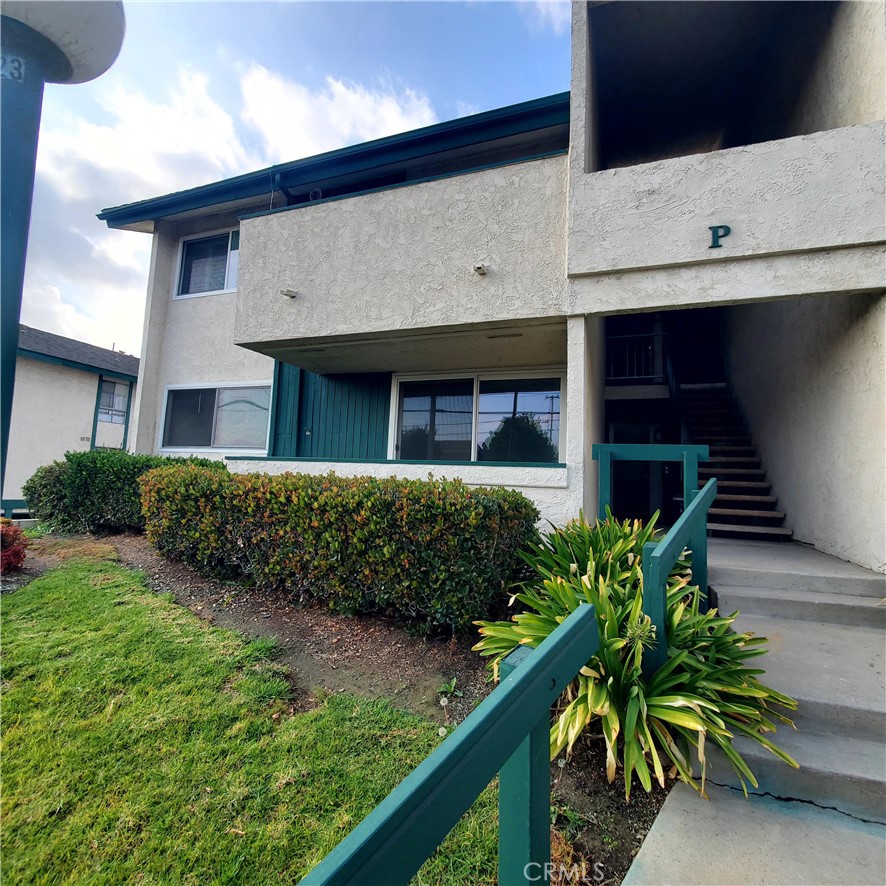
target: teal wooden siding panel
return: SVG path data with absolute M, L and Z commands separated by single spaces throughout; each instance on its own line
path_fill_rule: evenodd
M 277 362 L 275 366 L 271 445 L 269 454 L 282 457 L 295 457 L 297 448 L 299 419 L 300 381 L 301 370 L 297 367 L 288 364 Z
M 383 459 L 387 457 L 387 440 L 390 405 L 391 375 L 387 373 L 376 373 L 320 376 L 283 363 L 278 363 L 275 372 L 274 414 L 271 455 L 282 457 L 368 459 Z

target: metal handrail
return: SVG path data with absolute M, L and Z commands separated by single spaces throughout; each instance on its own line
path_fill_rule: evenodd
M 465 721 L 300 882 L 305 886 L 387 886 L 407 884 L 498 772 L 499 776 L 499 885 L 510 886 L 526 883 L 528 871 L 544 870 L 550 859 L 550 774 L 549 751 L 550 706 L 587 662 L 596 654 L 600 642 L 594 607 L 583 604 L 535 649 L 520 646 L 502 662 L 502 682 L 465 720 Z

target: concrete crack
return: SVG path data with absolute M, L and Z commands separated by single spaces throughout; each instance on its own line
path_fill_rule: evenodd
M 834 811 L 858 822 L 878 825 L 882 827 L 886 827 L 886 823 L 877 820 L 867 819 L 847 812 L 834 806 L 829 806 L 820 804 L 808 799 L 802 798 L 778 796 L 767 791 L 762 792 L 755 790 L 748 790 L 748 795 L 767 797 L 783 802 L 795 802 L 810 805 L 823 810 L 830 811 Z M 710 779 L 706 779 L 706 783 L 729 789 L 739 793 L 743 793 L 742 789 L 731 785 L 716 782 Z

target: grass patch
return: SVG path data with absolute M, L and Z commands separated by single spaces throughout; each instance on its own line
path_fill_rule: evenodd
M 273 662 L 274 644 L 262 640 L 248 643 L 234 633 L 210 627 L 167 599 L 148 592 L 138 575 L 113 563 L 76 559 L 2 598 L 3 638 L 2 756 L 3 874 L 7 883 L 296 883 L 439 742 L 435 724 L 377 701 L 332 694 L 315 711 L 289 716 L 290 682 Z M 487 790 L 437 855 L 419 872 L 422 884 L 492 883 L 495 879 L 496 810 L 493 792 Z

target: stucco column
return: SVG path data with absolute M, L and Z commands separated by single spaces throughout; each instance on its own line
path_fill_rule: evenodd
M 580 508 L 589 516 L 587 492 L 588 475 L 593 472 L 593 466 L 588 459 L 590 448 L 587 442 L 593 405 L 591 401 L 593 388 L 591 381 L 592 356 L 588 346 L 588 326 L 584 316 L 567 317 L 566 432 L 565 458 L 568 468 L 568 494 L 571 500 L 569 510 L 576 517 Z
M 589 521 L 597 517 L 598 485 L 598 466 L 592 459 L 592 447 L 594 443 L 604 442 L 605 422 L 605 402 L 604 398 L 605 378 L 605 319 L 598 315 L 587 315 L 585 320 L 586 364 L 584 446 L 585 469 L 584 474 L 584 514 Z
M 171 297 L 171 285 L 178 247 L 178 240 L 172 232 L 164 230 L 159 222 L 153 238 L 149 273 L 138 378 L 130 420 L 129 441 L 129 451 L 139 454 L 153 454 L 155 447 L 158 421 L 162 407 L 163 391 L 160 381 L 162 377 L 164 338 Z

